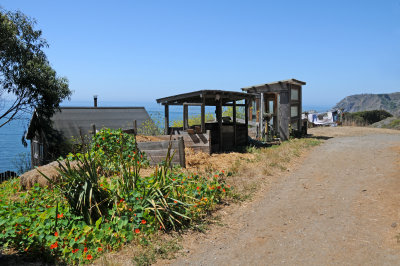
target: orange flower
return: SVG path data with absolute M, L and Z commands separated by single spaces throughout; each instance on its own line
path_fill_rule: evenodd
M 53 249 L 58 247 L 58 242 L 56 242 L 50 246 L 50 249 Z
M 86 246 L 84 249 L 84 252 L 87 252 L 88 250 L 88 248 Z
M 136 234 L 140 233 L 140 229 L 136 228 L 138 229 L 135 229 L 135 233 L 138 233 Z
M 54 234 L 57 238 L 58 236 L 58 232 L 55 232 Z
M 216 178 L 219 176 L 217 174 L 213 176 Z
M 59 214 L 57 214 L 57 218 L 62 218 L 63 217 L 63 213 Z
M 93 258 L 92 255 L 88 254 L 90 255 L 87 255 L 87 260 L 91 260 Z
M 226 192 L 224 188 L 223 191 L 224 192 Z
M 178 201 L 174 201 L 175 205 L 177 202 Z
M 142 219 L 141 224 L 146 224 L 146 220 L 143 220 Z
M 100 246 L 98 249 L 98 252 L 101 252 L 103 250 Z
M 105 140 L 104 136 L 102 139 L 103 140 Z
M 198 187 L 195 189 L 200 190 L 200 188 Z
M 75 253 L 80 250 L 78 249 L 74 249 L 73 248 L 72 253 Z

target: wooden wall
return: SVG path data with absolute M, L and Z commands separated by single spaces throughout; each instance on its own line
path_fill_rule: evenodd
M 182 137 L 184 142 L 185 146 L 191 148 L 195 151 L 201 151 L 210 154 L 211 151 L 210 146 L 210 140 L 209 142 L 211 135 L 210 130 L 207 130 L 206 133 L 196 133 L 190 134 L 187 132 L 180 130 L 174 130 L 174 132 L 172 136 L 172 140 L 176 140 L 180 137 Z M 170 135 L 165 135 L 161 136 L 157 136 L 157 138 L 168 140 L 170 139 Z
M 185 161 L 185 145 L 182 137 L 177 139 L 177 140 L 153 142 L 138 142 L 138 147 L 140 151 L 145 152 L 151 165 L 155 165 L 162 162 L 166 159 L 168 152 L 169 147 L 170 149 L 170 155 L 173 155 L 172 160 L 172 164 L 177 164 L 181 166 L 181 167 L 185 167 L 186 162 Z

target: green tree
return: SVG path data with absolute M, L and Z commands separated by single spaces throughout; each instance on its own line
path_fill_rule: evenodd
M 20 12 L 11 12 L 0 9 L 0 96 L 6 95 L 13 99 L 10 104 L 4 102 L 0 107 L 0 127 L 19 117 L 23 112 L 31 112 L 36 109 L 37 116 L 43 119 L 43 123 L 48 124 L 50 118 L 58 108 L 62 100 L 70 97 L 71 93 L 69 89 L 67 78 L 62 77 L 58 77 L 55 70 L 51 67 L 43 50 L 48 47 L 46 40 L 42 38 L 42 31 L 34 29 L 36 22 L 32 19 Z

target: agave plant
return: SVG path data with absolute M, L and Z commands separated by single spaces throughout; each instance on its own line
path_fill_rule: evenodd
M 108 215 L 108 209 L 112 207 L 111 195 L 108 190 L 100 186 L 100 177 L 98 174 L 98 169 L 100 166 L 97 159 L 89 152 L 79 156 L 75 156 L 75 162 L 73 166 L 69 160 L 62 161 L 58 161 L 59 167 L 55 169 L 60 175 L 60 179 L 58 183 L 48 177 L 37 169 L 41 175 L 45 177 L 48 181 L 62 192 L 69 204 L 73 213 L 84 217 L 85 222 L 88 224 L 92 224 L 101 217 Z

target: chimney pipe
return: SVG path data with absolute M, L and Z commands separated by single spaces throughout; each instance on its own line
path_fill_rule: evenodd
M 94 100 L 94 106 L 96 109 L 97 105 L 97 97 L 99 96 L 95 95 L 93 96 Z

